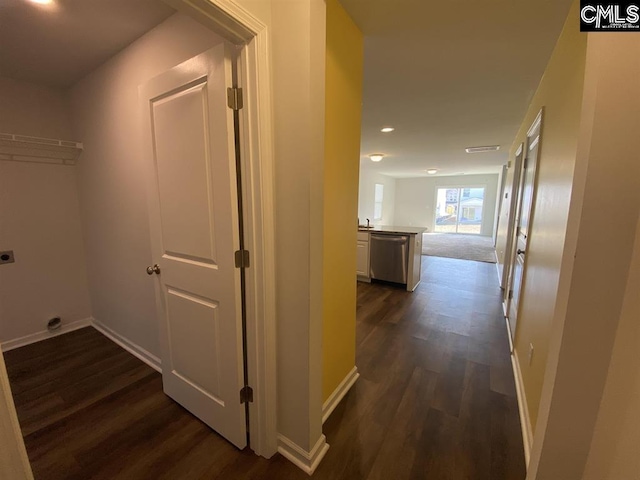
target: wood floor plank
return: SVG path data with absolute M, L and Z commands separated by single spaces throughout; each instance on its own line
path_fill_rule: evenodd
M 416 367 L 413 371 L 411 378 L 385 438 L 368 479 L 373 480 L 384 480 L 392 478 L 398 480 L 410 478 L 412 467 L 417 455 L 421 455 L 416 448 L 416 443 L 421 437 L 427 414 L 429 410 L 428 406 L 434 393 L 437 377 L 435 373 Z M 390 458 L 395 460 L 389 463 Z
M 506 331 L 494 264 L 423 256 L 423 281 L 413 293 L 385 284 L 357 284 L 356 362 L 361 376 L 323 426 L 330 448 L 313 478 L 324 480 L 400 480 L 419 479 L 442 480 L 522 480 L 525 476 L 524 455 Z M 221 479 L 302 480 L 309 477 L 279 454 L 268 460 L 237 449 L 163 394 L 160 375 L 93 329 L 87 328 L 8 352 L 5 356 L 21 426 L 36 480 L 122 479 L 127 480 Z
M 416 446 L 417 452 L 416 459 L 411 469 L 410 480 L 434 479 L 443 480 L 459 480 L 456 476 L 456 456 L 459 426 L 458 419 L 436 409 L 428 409 L 427 415 L 420 439 Z

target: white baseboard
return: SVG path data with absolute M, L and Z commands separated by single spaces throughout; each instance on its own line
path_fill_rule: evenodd
M 91 323 L 93 327 L 112 341 L 160 373 L 162 372 L 160 359 L 138 345 L 132 342 L 94 318 Z
M 500 269 L 499 262 L 497 254 L 498 253 L 494 250 L 493 252 L 495 257 L 496 262 L 495 262 L 498 279 L 498 282 L 501 289 L 504 290 L 504 286 L 502 285 L 503 281 L 502 276 Z
M 513 337 L 510 324 L 508 317 L 504 316 L 504 318 L 506 325 L 510 350 L 511 355 L 512 354 L 514 350 Z
M 334 391 L 324 403 L 322 410 L 322 423 L 324 424 L 334 410 L 350 389 L 355 383 L 359 377 L 359 375 L 356 365 L 345 377 Z
M 519 362 L 516 352 L 514 348 L 511 358 L 515 381 L 519 412 L 523 441 L 526 464 L 528 468 L 529 463 L 531 448 L 533 440 L 533 435 L 526 396 Z
M 503 298 L 501 305 L 502 305 L 503 316 L 505 317 L 506 320 L 508 318 L 507 305 Z
M 324 457 L 329 448 L 329 444 L 327 444 L 325 435 L 321 435 L 312 450 L 309 453 L 288 438 L 282 435 L 278 435 L 278 452 L 306 473 L 311 476 Z
M 62 323 L 61 327 L 57 330 L 52 332 L 45 330 L 38 332 L 12 340 L 2 342 L 0 346 L 2 352 L 6 352 L 17 348 L 31 344 L 71 332 L 91 325 L 92 318 L 87 318 L 68 323 Z

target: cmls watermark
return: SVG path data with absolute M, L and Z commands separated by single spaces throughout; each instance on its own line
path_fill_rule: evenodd
M 606 31 L 610 32 L 615 31 L 640 32 L 640 2 L 598 3 L 597 2 L 581 0 L 580 19 L 580 30 L 589 32 Z

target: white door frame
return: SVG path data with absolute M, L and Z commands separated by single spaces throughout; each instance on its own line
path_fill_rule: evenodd
M 33 480 L 33 476 L 16 412 L 2 351 L 0 349 L 0 478 L 7 478 L 15 480 Z
M 515 169 L 509 201 L 510 215 L 508 222 L 507 231 L 502 281 L 504 290 L 502 301 L 504 318 L 508 318 L 509 300 L 509 293 L 511 278 L 511 272 L 513 265 L 512 245 L 515 239 L 516 223 L 518 215 L 519 201 L 521 181 L 521 176 L 523 173 L 523 165 L 526 154 L 524 150 L 525 144 L 521 142 L 514 156 L 513 163 Z M 511 345 L 511 351 L 513 351 L 513 345 Z M 510 339 L 512 338 L 510 332 Z M 509 324 L 507 320 L 508 328 Z
M 246 249 L 250 251 L 250 266 L 246 271 L 246 297 L 248 381 L 254 392 L 254 402 L 249 404 L 250 434 L 251 449 L 257 454 L 268 458 L 277 452 L 276 395 L 276 350 L 274 185 L 272 111 L 270 73 L 269 32 L 266 25 L 231 0 L 163 0 L 172 6 L 238 46 L 238 86 L 243 89 L 244 106 L 241 112 L 241 143 L 243 212 Z
M 542 125 L 544 113 L 544 106 L 539 111 L 527 133 L 518 186 L 518 193 L 511 239 L 509 243 L 509 270 L 503 300 L 503 306 L 510 339 L 510 346 L 513 354 L 517 326 L 512 332 L 510 317 L 510 312 L 512 300 L 511 295 L 514 284 L 514 279 L 513 275 L 517 261 L 518 240 L 521 217 L 523 213 L 523 200 L 525 176 L 527 168 L 531 169 L 532 183 L 531 203 L 529 206 L 527 232 L 526 238 L 527 244 L 526 248 L 528 252 L 531 233 L 531 227 L 534 214 L 537 189 L 538 166 L 541 150 Z M 528 253 L 526 253 L 522 262 L 522 274 L 517 307 L 515 311 L 515 319 L 516 323 L 520 313 L 520 309 L 526 274 Z M 530 158 L 530 151 L 532 147 L 531 137 L 537 133 L 537 139 L 538 151 L 535 158 Z

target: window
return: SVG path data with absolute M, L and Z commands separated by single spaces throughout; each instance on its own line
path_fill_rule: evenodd
M 441 233 L 456 233 L 477 234 L 481 233 L 482 225 L 485 187 L 479 187 L 461 188 L 453 187 L 442 187 L 437 189 L 435 220 L 434 231 Z
M 384 185 L 382 184 L 375 184 L 374 197 L 374 220 L 381 220 L 382 218 L 383 195 Z

